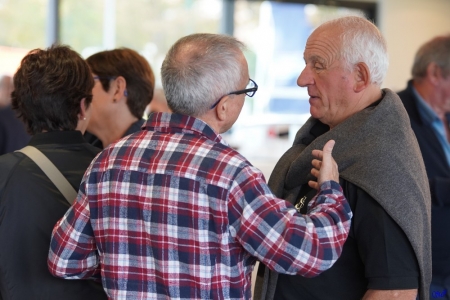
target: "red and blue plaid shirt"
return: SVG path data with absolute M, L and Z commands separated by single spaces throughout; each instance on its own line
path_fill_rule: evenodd
M 124 138 L 107 148 L 96 157 L 85 174 L 75 203 L 54 227 L 48 261 L 50 272 L 56 276 L 71 279 L 100 278 L 109 298 L 117 299 L 251 299 L 251 274 L 256 260 L 281 273 L 314 276 L 331 267 L 340 254 L 350 226 L 351 211 L 339 185 L 330 181 L 323 184 L 320 192 L 313 201 L 309 215 L 300 215 L 289 202 L 275 198 L 266 184 L 262 173 L 237 152 L 231 148 L 204 122 L 196 118 L 174 114 L 158 113 L 150 116 L 142 131 Z

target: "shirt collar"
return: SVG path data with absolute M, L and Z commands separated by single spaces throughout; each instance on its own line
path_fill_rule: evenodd
M 139 119 L 130 126 L 127 130 L 123 136 L 124 137 L 131 134 L 136 132 L 142 130 L 143 125 L 145 122 L 145 120 L 143 119 Z
M 419 113 L 424 121 L 426 122 L 424 123 L 432 123 L 437 120 L 440 120 L 436 113 L 434 111 L 431 107 L 420 95 L 417 91 L 413 85 L 412 88 L 414 94 L 418 100 L 417 102 Z
M 77 130 L 70 131 L 56 131 L 40 133 L 33 135 L 30 141 L 29 145 L 35 146 L 45 144 L 67 144 L 86 143 L 81 132 Z
M 197 118 L 190 116 L 180 114 L 172 113 L 152 113 L 143 127 L 144 129 L 167 133 L 197 134 L 215 142 L 225 144 L 223 145 L 228 145 L 224 139 L 211 128 L 208 124 L 201 120 Z

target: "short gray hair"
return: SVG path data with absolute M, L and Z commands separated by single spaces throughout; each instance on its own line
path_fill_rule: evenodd
M 426 77 L 427 69 L 428 65 L 433 62 L 441 68 L 444 77 L 447 77 L 450 73 L 450 35 L 443 36 L 439 36 L 434 38 L 422 45 L 416 53 L 412 69 L 412 73 L 413 79 L 420 79 Z
M 347 69 L 351 70 L 357 63 L 364 62 L 368 67 L 370 74 L 371 83 L 381 86 L 386 75 L 389 64 L 386 41 L 376 26 L 371 22 L 364 18 L 356 16 L 347 16 L 326 22 L 318 27 L 327 26 L 341 28 L 341 55 L 347 65 Z
M 200 116 L 207 112 L 216 101 L 228 93 L 237 89 L 242 81 L 244 73 L 240 59 L 240 55 L 245 47 L 243 43 L 230 36 L 215 34 L 193 34 L 182 38 L 175 43 L 168 52 L 161 68 L 162 83 L 169 107 L 174 112 L 196 117 Z

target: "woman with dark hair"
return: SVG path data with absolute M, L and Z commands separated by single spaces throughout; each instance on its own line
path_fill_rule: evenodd
M 106 295 L 100 285 L 91 280 L 81 281 L 71 281 L 52 277 L 46 265 L 51 233 L 54 225 L 64 214 L 70 206 L 66 199 L 36 163 L 23 153 L 13 152 L 0 156 L 0 246 L 0 299 L 107 299 Z M 82 135 L 86 129 L 90 116 L 90 106 L 94 81 L 88 65 L 78 54 L 66 46 L 54 46 L 45 50 L 37 49 L 31 51 L 24 58 L 14 78 L 14 90 L 12 94 L 12 107 L 24 121 L 32 137 L 28 145 L 36 148 L 50 160 L 68 181 L 75 191 L 77 191 L 83 175 L 88 166 L 99 150 L 86 142 Z
M 95 83 L 93 90 L 92 112 L 92 116 L 87 128 L 88 133 L 87 138 L 94 145 L 98 147 L 103 148 L 123 137 L 140 130 L 144 122 L 143 116 L 146 106 L 152 101 L 155 81 L 154 74 L 149 64 L 146 59 L 134 50 L 126 48 L 117 49 L 99 52 L 87 58 L 87 62 L 91 68 Z

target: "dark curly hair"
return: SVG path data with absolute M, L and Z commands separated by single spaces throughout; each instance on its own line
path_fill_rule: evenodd
M 94 81 L 88 65 L 78 53 L 63 45 L 55 45 L 44 50 L 40 49 L 35 49 L 29 52 L 22 60 L 19 68 L 14 76 L 14 90 L 12 94 L 12 108 L 17 111 L 20 118 L 26 123 L 28 131 L 31 135 L 45 131 L 76 130 L 81 99 L 85 98 L 86 107 L 92 102 L 92 92 Z
M 143 116 L 145 108 L 149 104 L 153 97 L 155 81 L 154 73 L 147 60 L 134 50 L 127 48 L 118 48 L 118 49 L 103 51 L 90 56 L 86 60 L 94 74 L 98 76 L 104 90 L 108 93 L 110 86 L 110 78 L 120 76 L 124 77 L 126 81 L 127 91 L 127 106 L 132 114 L 140 120 Z

